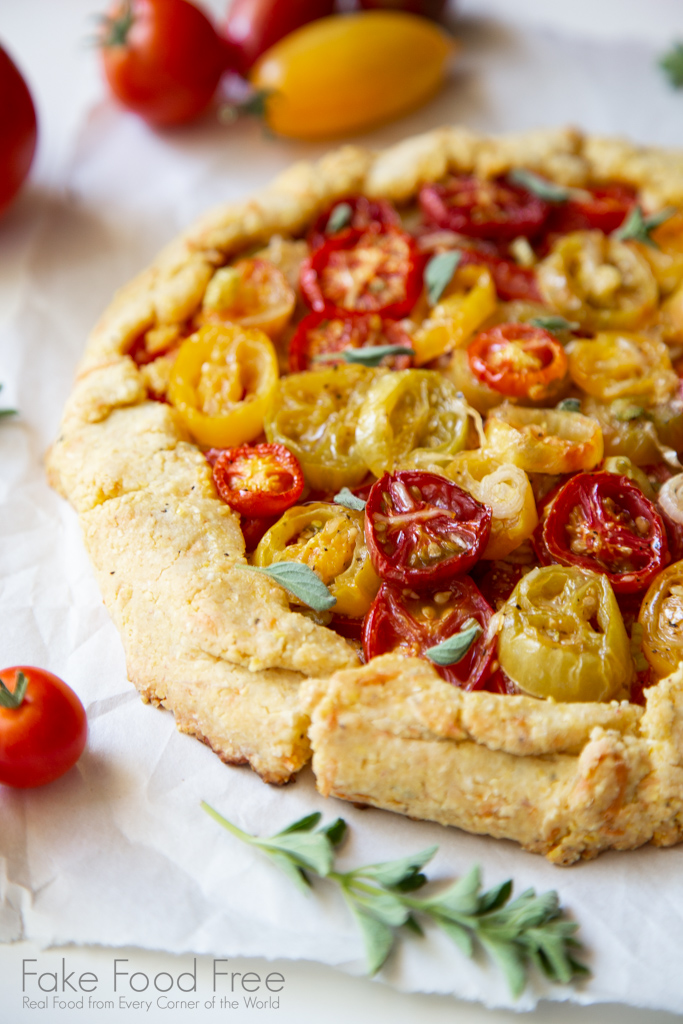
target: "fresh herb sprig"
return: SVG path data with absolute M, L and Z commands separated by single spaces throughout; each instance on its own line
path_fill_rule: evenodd
M 18 414 L 17 413 L 17 410 L 10 408 L 0 409 L 0 419 L 6 417 Z M 0 382 L 0 391 L 2 390 L 3 386 Z
M 670 84 L 675 88 L 679 88 L 683 87 L 683 43 L 678 42 L 668 51 L 662 55 L 658 62 L 659 67 L 663 70 L 669 80 Z
M 622 226 L 613 233 L 615 238 L 622 241 L 631 240 L 640 242 L 658 250 L 659 246 L 651 236 L 653 231 L 672 217 L 676 211 L 674 207 L 668 207 L 654 214 L 646 216 L 639 206 L 635 206 Z
M 260 567 L 237 563 L 235 568 L 258 573 L 267 576 L 309 607 L 318 612 L 329 610 L 336 604 L 336 599 L 320 578 L 308 565 L 298 562 L 283 561 L 273 563 L 268 566 Z
M 528 970 L 532 964 L 553 981 L 566 984 L 574 977 L 588 975 L 587 967 L 574 958 L 581 946 L 574 936 L 579 925 L 566 919 L 554 891 L 538 895 L 530 888 L 511 902 L 512 884 L 510 880 L 482 893 L 479 867 L 475 866 L 465 876 L 437 892 L 421 899 L 413 894 L 429 881 L 422 870 L 439 849 L 432 846 L 414 855 L 340 872 L 334 870 L 335 851 L 348 831 L 342 818 L 317 829 L 322 814 L 316 812 L 305 816 L 271 837 L 255 837 L 238 828 L 203 801 L 201 807 L 217 822 L 242 841 L 263 850 L 304 892 L 311 886 L 310 874 L 337 883 L 362 932 L 369 974 L 377 973 L 388 957 L 396 941 L 396 929 L 404 927 L 422 936 L 422 918 L 440 927 L 468 957 L 473 957 L 478 943 L 503 971 L 513 996 L 518 997 L 526 985 Z
M 435 255 L 430 259 L 425 268 L 424 275 L 424 283 L 427 289 L 429 303 L 433 306 L 437 304 L 451 280 L 462 259 L 462 253 L 458 250 L 450 250 Z
M 337 351 L 323 353 L 315 357 L 315 362 L 332 362 L 341 359 L 346 363 L 362 365 L 370 367 L 377 367 L 385 357 L 400 355 L 415 355 L 414 349 L 406 345 L 381 345 L 356 348 L 352 347 Z

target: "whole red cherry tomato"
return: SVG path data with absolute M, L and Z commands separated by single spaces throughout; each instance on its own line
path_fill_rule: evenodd
M 422 264 L 414 239 L 405 232 L 394 230 L 378 233 L 353 230 L 329 239 L 302 264 L 300 282 L 306 300 L 314 311 L 342 317 L 352 313 L 376 313 L 386 318 L 399 318 L 408 314 L 417 301 L 422 287 Z
M 333 14 L 336 0 L 232 0 L 224 30 L 224 35 L 230 56 L 230 63 L 240 74 L 244 74 L 254 63 L 258 57 L 285 36 L 310 22 Z
M 112 92 L 122 104 L 156 127 L 183 123 L 196 117 L 209 105 L 227 63 L 226 48 L 207 17 L 189 0 L 120 0 L 110 9 L 103 26 L 100 43 L 104 71 Z
M 354 230 L 373 233 L 381 233 L 390 228 L 400 228 L 401 222 L 398 212 L 389 201 L 378 199 L 370 199 L 364 196 L 350 196 L 341 198 L 321 213 L 309 230 L 307 241 L 311 250 L 316 250 L 331 237 L 338 238 L 343 234 Z
M 555 337 L 544 329 L 525 323 L 502 323 L 479 334 L 468 347 L 467 352 L 470 369 L 478 380 L 506 397 L 525 398 L 541 402 L 548 394 L 551 388 L 564 380 L 568 371 L 568 361 L 563 347 Z
M 487 638 L 488 627 L 493 611 L 471 579 L 466 576 L 457 576 L 434 593 L 419 596 L 396 584 L 384 582 L 366 616 L 363 625 L 363 646 L 366 659 L 394 651 L 413 657 L 424 656 L 425 651 L 439 644 L 460 631 L 468 620 L 475 620 L 482 628 L 482 633 L 476 638 L 463 658 L 456 663 L 444 666 L 434 665 L 439 674 L 449 682 L 466 690 L 481 689 L 491 672 L 496 648 L 496 640 Z
M 655 577 L 670 562 L 664 523 L 656 508 L 627 477 L 602 471 L 576 474 L 568 480 L 550 503 L 543 527 L 543 541 L 548 554 L 553 561 L 606 575 L 616 595 L 635 593 L 646 589 Z
M 25 666 L 17 666 L 0 671 L 0 782 L 16 788 L 29 788 L 39 786 L 57 779 L 74 765 L 84 749 L 87 736 L 87 721 L 84 708 L 76 694 L 58 677 L 42 669 Z
M 223 449 L 212 463 L 214 481 L 221 498 L 236 511 L 247 517 L 268 517 L 278 515 L 296 503 L 303 491 L 304 485 L 303 471 L 296 457 L 282 444 L 264 443 Z
M 437 474 L 418 471 L 403 471 L 385 475 L 372 486 L 365 510 L 366 539 L 373 567 L 382 579 L 422 591 L 448 582 L 457 574 L 466 572 L 478 561 L 486 546 L 490 533 L 492 513 L 489 507 L 480 503 L 454 483 Z
M 445 183 L 425 185 L 419 193 L 419 203 L 426 220 L 442 228 L 473 237 L 496 240 L 510 240 L 519 236 L 534 236 L 543 227 L 550 210 L 549 204 L 527 190 L 504 179 L 486 180 L 470 176 L 451 176 Z
M 29 90 L 21 74 L 4 49 L 0 46 L 0 213 L 10 204 L 28 174 L 35 151 L 37 136 L 37 123 L 35 110 Z
M 383 319 L 376 314 L 341 317 L 330 317 L 323 313 L 311 313 L 300 322 L 289 347 L 289 368 L 292 373 L 321 368 L 343 362 L 341 354 L 344 350 L 389 345 L 399 345 L 406 348 L 412 348 L 412 341 L 398 321 Z M 413 359 L 408 353 L 384 357 L 381 364 L 398 370 L 410 368 Z M 338 360 L 332 358 L 320 360 L 320 356 L 329 357 L 340 352 Z

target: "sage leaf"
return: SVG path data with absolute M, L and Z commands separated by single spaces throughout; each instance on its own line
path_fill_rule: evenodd
M 546 202 L 558 204 L 568 201 L 571 197 L 571 189 L 553 182 L 530 170 L 522 168 L 512 169 L 508 176 L 509 180 Z
M 343 487 L 334 497 L 334 502 L 352 510 L 359 511 L 363 511 L 366 506 L 366 501 L 358 497 L 351 492 L 349 488 Z
M 373 368 L 379 366 L 384 358 L 397 355 L 414 355 L 414 349 L 408 346 L 387 344 L 387 345 L 368 346 L 357 348 L 350 347 L 337 352 L 324 353 L 316 357 L 316 362 L 330 362 L 342 359 L 347 363 L 361 365 Z
M 553 334 L 564 331 L 575 331 L 579 329 L 580 325 L 578 322 L 570 321 L 561 316 L 549 316 L 545 317 L 536 317 L 532 318 L 527 322 L 531 325 L 545 330 Z
M 310 567 L 300 562 L 283 561 L 274 563 L 266 567 L 249 566 L 244 564 L 238 564 L 238 568 L 261 573 L 268 576 L 290 593 L 315 611 L 321 611 L 328 610 L 336 605 L 336 599 L 325 585 Z
M 462 253 L 458 250 L 451 250 L 433 256 L 426 265 L 424 276 L 424 282 L 427 289 L 429 303 L 433 306 L 438 302 L 453 276 L 462 258 Z
M 557 411 L 574 412 L 581 413 L 581 401 L 577 398 L 568 398 L 559 402 L 556 407 Z
M 458 663 L 463 659 L 476 639 L 482 634 L 482 627 L 476 622 L 468 628 L 450 637 L 446 640 L 429 648 L 424 652 L 429 659 L 439 666 L 446 666 Z
M 392 928 L 364 912 L 352 901 L 348 901 L 349 906 L 360 928 L 364 945 L 367 968 L 370 975 L 375 975 L 383 965 L 388 957 L 394 944 L 394 933 Z
M 683 43 L 678 42 L 666 53 L 659 59 L 658 63 L 659 67 L 663 70 L 671 85 L 675 88 L 679 88 L 683 87 Z
M 351 205 L 345 202 L 341 202 L 336 205 L 331 212 L 326 225 L 326 234 L 336 234 L 351 222 L 353 211 Z
M 634 240 L 656 249 L 660 248 L 651 236 L 652 232 L 659 226 L 671 218 L 676 212 L 675 207 L 668 207 L 654 214 L 645 217 L 641 208 L 638 204 L 631 212 L 624 223 L 613 233 L 613 237 L 621 241 Z
M 390 888 L 398 885 L 407 877 L 415 874 L 431 860 L 438 850 L 438 846 L 434 845 L 416 854 L 390 861 L 369 865 L 352 873 L 356 876 L 376 881 Z

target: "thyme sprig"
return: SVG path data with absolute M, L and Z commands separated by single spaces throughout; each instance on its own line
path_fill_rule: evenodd
M 526 985 L 529 967 L 534 966 L 552 980 L 566 985 L 576 976 L 586 976 L 589 970 L 574 957 L 581 947 L 575 936 L 578 925 L 566 919 L 554 891 L 538 895 L 530 888 L 511 901 L 513 882 L 508 880 L 482 893 L 480 871 L 477 865 L 459 880 L 424 898 L 413 895 L 429 881 L 422 870 L 439 849 L 433 845 L 413 855 L 340 872 L 334 870 L 335 851 L 347 832 L 346 822 L 340 818 L 318 829 L 321 813 L 308 814 L 271 837 L 256 837 L 239 829 L 203 801 L 201 807 L 217 822 L 242 841 L 263 850 L 304 892 L 311 886 L 311 874 L 337 884 L 363 935 L 368 971 L 373 975 L 383 966 L 395 943 L 397 929 L 404 927 L 419 935 L 423 935 L 422 918 L 441 928 L 466 956 L 473 957 L 478 943 L 503 972 L 513 995 L 518 997 Z

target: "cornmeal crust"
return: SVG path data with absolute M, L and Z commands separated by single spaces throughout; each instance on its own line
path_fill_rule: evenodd
M 683 154 L 635 147 L 621 140 L 585 137 L 571 129 L 487 138 L 463 128 L 446 128 L 407 140 L 380 154 L 347 146 L 314 163 L 295 164 L 264 191 L 244 202 L 212 211 L 162 252 L 152 266 L 119 292 L 91 334 L 62 423 L 61 434 L 48 455 L 49 482 L 76 508 L 105 602 L 123 638 L 129 675 L 144 699 L 173 710 L 178 728 L 203 740 L 227 763 L 249 763 L 267 782 L 286 783 L 312 757 L 321 792 L 516 841 L 560 864 L 596 855 L 601 849 L 674 844 L 683 838 L 683 672 L 678 672 L 649 691 L 646 711 L 631 704 L 555 704 L 526 698 L 463 692 L 444 682 L 427 663 L 386 656 L 362 667 L 348 642 L 290 608 L 284 591 L 268 579 L 236 568 L 246 562 L 239 517 L 217 497 L 206 459 L 190 440 L 173 407 L 148 400 L 143 374 L 126 352 L 143 330 L 183 322 L 198 308 L 213 270 L 235 254 L 278 235 L 298 235 L 321 210 L 340 196 L 357 192 L 405 203 L 426 183 L 452 170 L 493 177 L 521 164 L 567 185 L 614 179 L 637 185 L 648 208 L 683 203 Z

